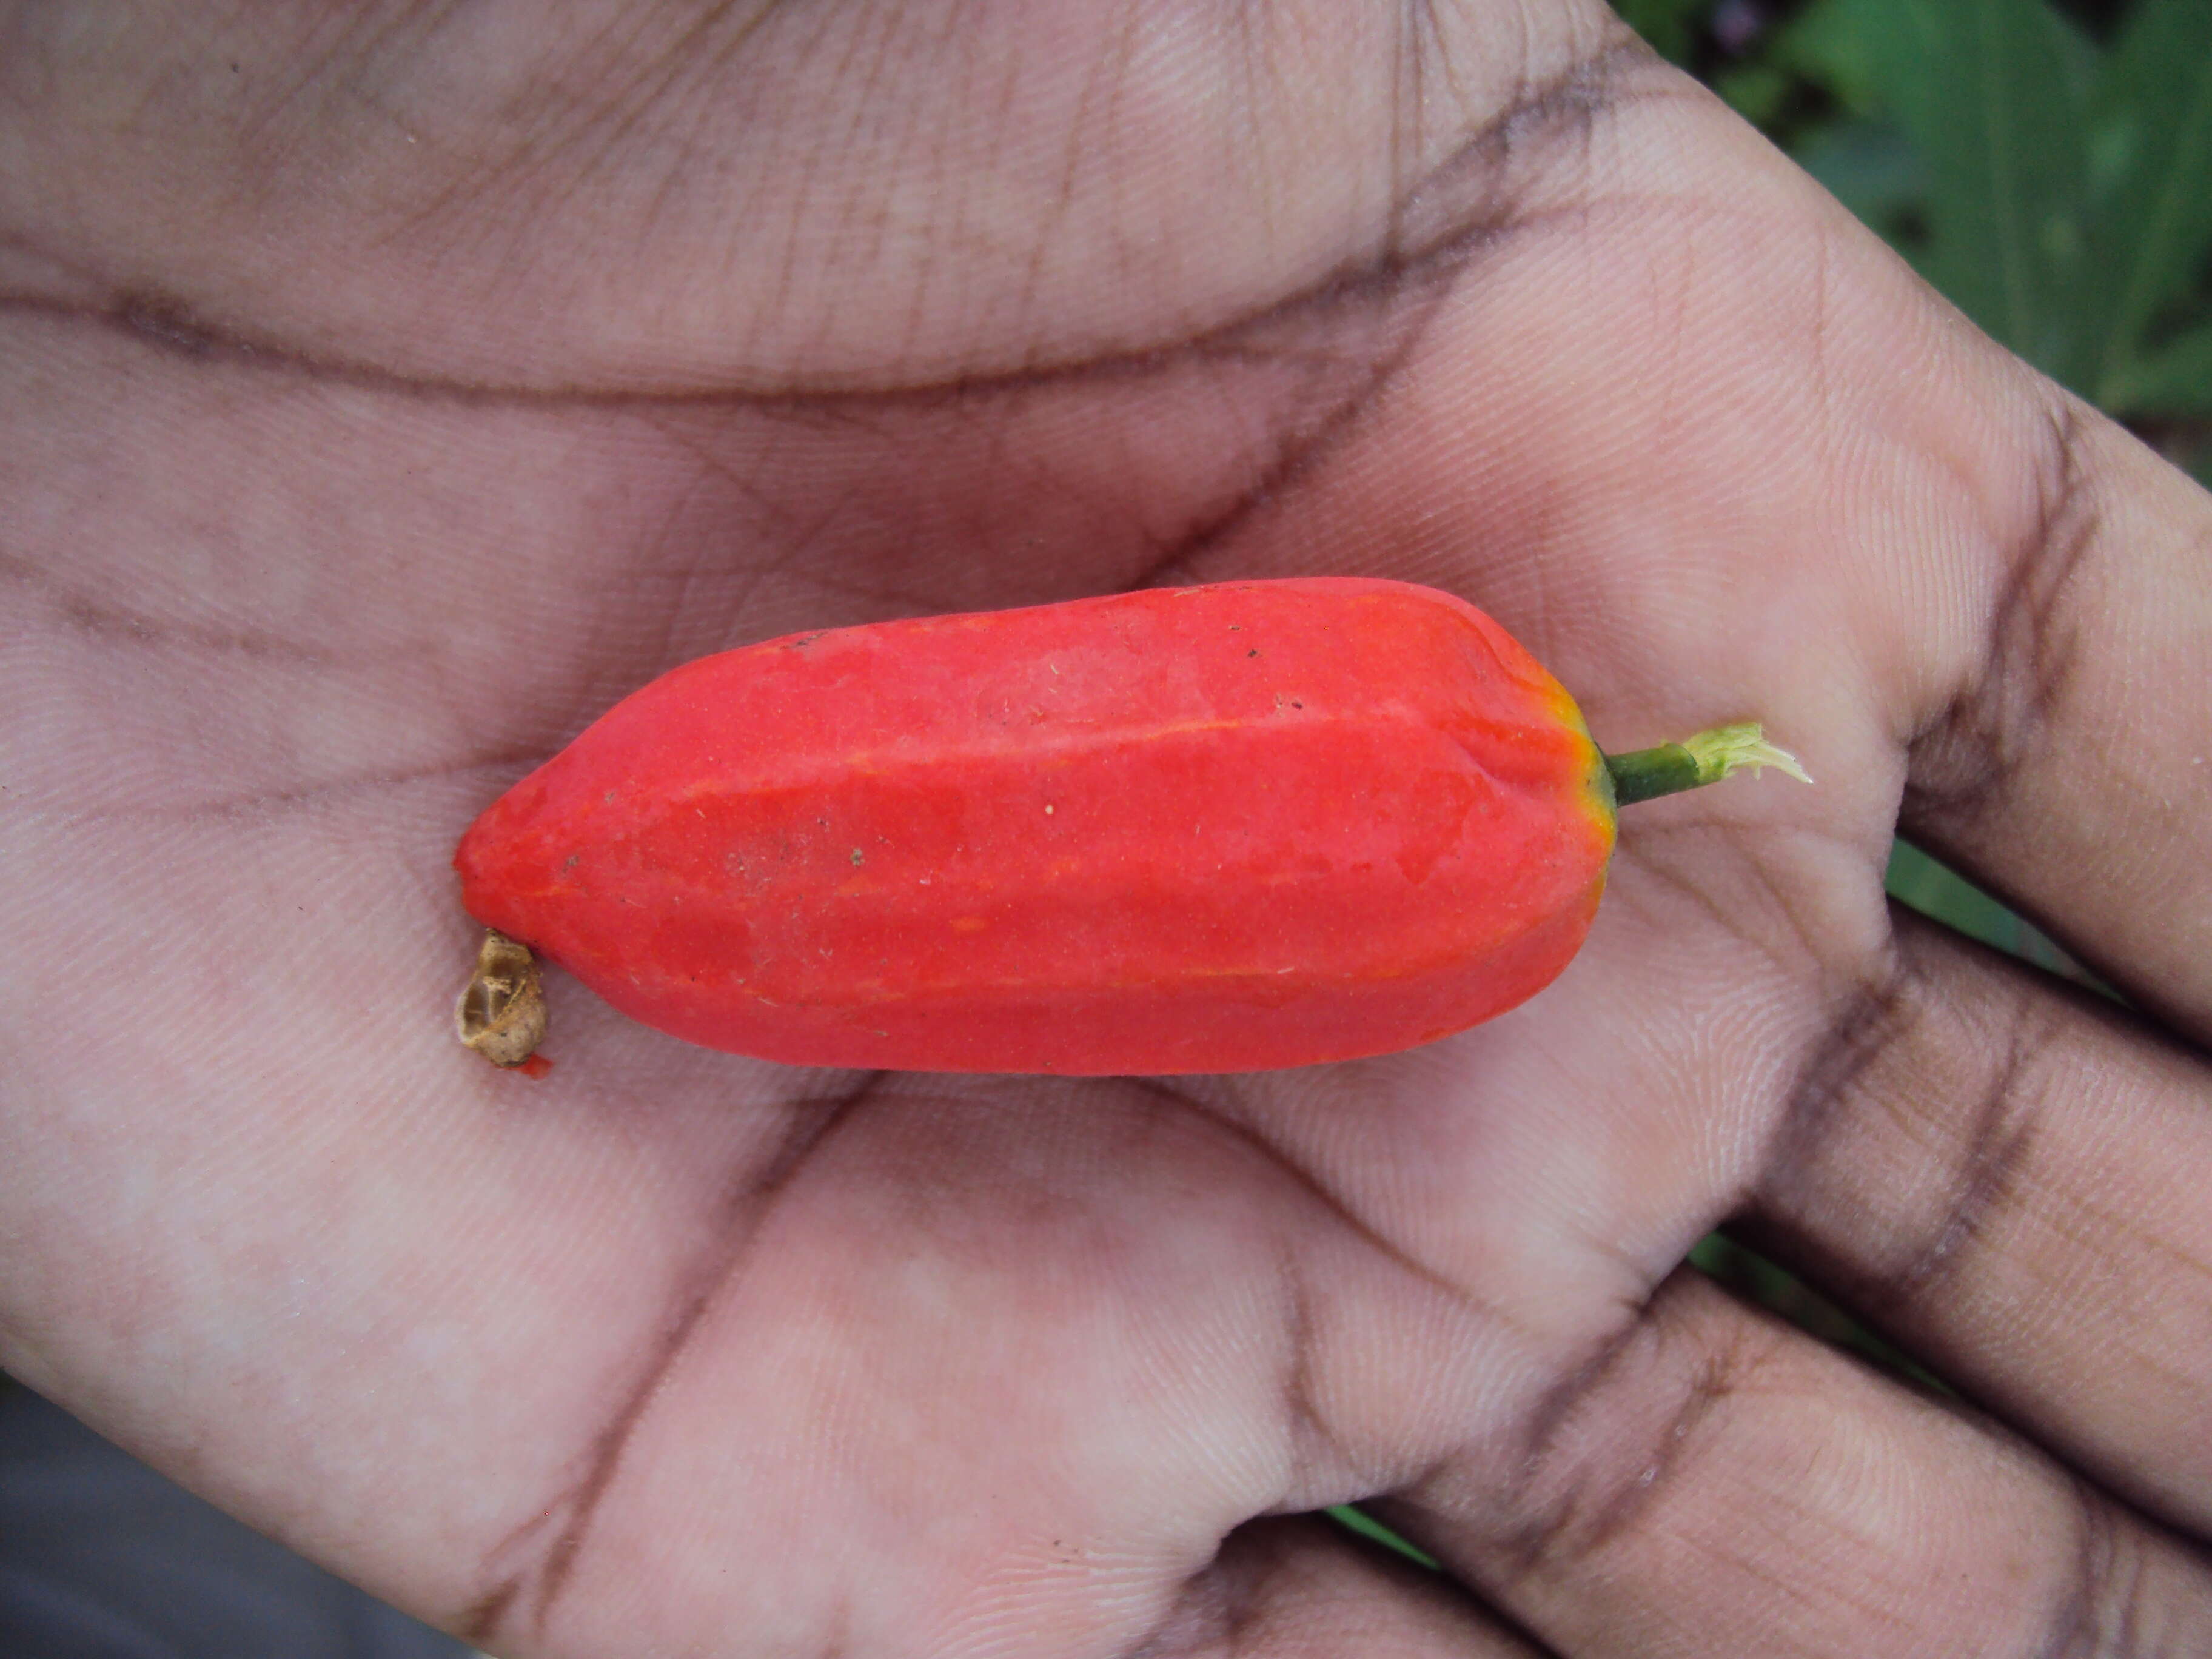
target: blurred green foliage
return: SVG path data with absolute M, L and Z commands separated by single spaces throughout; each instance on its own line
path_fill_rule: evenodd
M 1692 68 L 1695 48 L 1716 8 L 1714 0 L 1617 0 L 1616 9 L 1621 17 L 1661 54 L 1678 64 Z

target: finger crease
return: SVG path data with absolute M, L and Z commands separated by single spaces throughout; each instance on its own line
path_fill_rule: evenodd
M 2086 456 L 2083 417 L 2078 405 L 2060 397 L 2048 411 L 2045 453 L 2037 467 L 2034 516 L 1992 601 L 1979 661 L 1964 685 L 1909 742 L 1911 768 L 1901 819 L 1906 825 L 1977 816 L 2006 795 L 2021 768 L 2045 749 L 2081 657 L 2082 634 L 2066 601 L 2098 538 L 2101 519 Z
M 578 1477 L 507 1537 L 488 1559 L 527 1557 L 526 1565 L 499 1573 L 494 1585 L 460 1616 L 454 1627 L 467 1639 L 480 1645 L 499 1631 L 519 1602 L 527 1607 L 535 1633 L 542 1639 L 552 1607 L 569 1583 L 596 1515 L 619 1469 L 624 1452 L 652 1405 L 664 1389 L 707 1313 L 735 1277 L 775 1197 L 787 1190 L 800 1168 L 876 1088 L 883 1075 L 875 1073 L 843 1095 L 798 1103 L 781 1143 L 763 1169 L 735 1183 L 718 1207 L 714 1241 L 677 1284 L 665 1319 L 623 1396 L 591 1442 Z

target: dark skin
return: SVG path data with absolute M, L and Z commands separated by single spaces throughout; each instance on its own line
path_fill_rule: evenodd
M 376 1591 L 506 1655 L 2114 1655 L 2212 1649 L 2212 1069 L 2211 500 L 1978 335 L 1759 139 L 1596 9 L 1005 4 L 686 9 L 574 5 L 0 8 L 0 843 L 9 865 L 0 1184 L 0 1363 L 192 1486 Z M 497 1073 L 453 1042 L 450 1004 L 475 948 L 447 861 L 471 816 L 618 696 L 693 655 L 800 629 L 1194 580 L 1328 573 L 1428 581 L 1490 610 L 1577 692 L 1601 744 L 1624 750 L 1755 714 L 1819 781 L 1743 781 L 1635 808 L 1588 949 L 1536 1001 L 1457 1039 L 1362 1064 L 1247 1077 L 1083 1082 L 802 1072 L 688 1048 L 620 1019 L 556 971 L 548 1079 Z M 1883 856 L 1899 827 L 2032 913 L 2133 1003 L 2132 1012 L 1978 950 L 1885 903 Z M 1778 1325 L 1680 1266 L 1723 1223 L 1800 1269 L 1956 1391 L 1939 1399 Z M 1302 1513 L 1364 1499 L 1443 1563 L 1426 1576 Z

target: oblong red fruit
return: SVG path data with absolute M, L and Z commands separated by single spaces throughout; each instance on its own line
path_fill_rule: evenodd
M 1314 578 L 1148 591 L 1021 610 L 904 620 L 783 638 L 689 663 L 632 694 L 482 814 L 455 855 L 470 914 L 550 957 L 623 1012 L 692 1042 L 792 1063 L 856 1067 L 1099 1074 L 1255 1070 L 1375 1054 L 1424 1042 L 1499 1014 L 1550 982 L 1579 948 L 1601 892 L 1615 823 L 1605 763 L 1568 694 L 1492 619 L 1440 591 L 1381 580 Z

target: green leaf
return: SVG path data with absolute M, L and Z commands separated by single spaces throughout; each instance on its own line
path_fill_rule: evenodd
M 1694 41 L 1695 27 L 1711 9 L 1714 0 L 1614 0 L 1618 14 L 1661 55 L 1679 64 L 1686 64 Z
M 1754 125 L 1765 126 L 1779 116 L 1792 89 L 1792 80 L 1786 71 L 1766 62 L 1753 62 L 1730 67 L 1716 76 L 1712 83 L 1715 91 L 1740 115 Z
M 2079 349 L 2069 328 L 2085 252 L 2087 167 L 2082 137 L 2096 56 L 2087 40 L 2043 0 L 1860 0 L 1870 11 L 1887 12 L 1889 26 L 1874 34 L 1874 50 L 1897 118 L 1922 154 L 1929 180 L 1931 243 L 1926 270 L 1936 285 L 1989 333 L 2039 367 L 2063 375 Z
M 2106 389 L 2106 407 L 2128 415 L 2190 418 L 2212 418 L 2212 322 L 2180 335 L 2151 352 L 2141 353 L 2113 374 Z
M 1863 118 L 1879 116 L 1887 108 L 1875 59 L 1875 31 L 1887 24 L 1860 0 L 1814 0 L 1775 34 L 1765 54 L 1778 66 L 1794 71 L 1825 88 L 1847 112 Z
M 2094 253 L 2082 298 L 2085 311 L 2081 376 L 2086 390 L 2106 408 L 2134 407 L 2123 401 L 2135 358 L 2161 309 L 2191 290 L 2212 241 L 2212 6 L 2204 0 L 2137 0 L 2096 88 L 2093 114 L 2098 200 L 2091 229 Z
M 1894 237 L 1899 220 L 1924 204 L 1927 187 L 1924 170 L 1916 150 L 1900 131 L 1888 123 L 1852 119 L 1826 127 L 1808 137 L 1796 153 L 1797 162 L 1858 218 L 1884 235 Z

